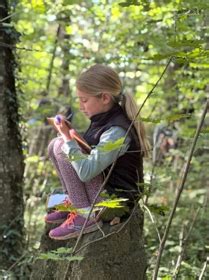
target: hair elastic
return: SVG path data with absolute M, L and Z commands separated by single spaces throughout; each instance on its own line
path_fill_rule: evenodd
M 123 91 L 121 91 L 117 97 L 117 101 L 118 103 L 122 103 L 124 101 L 125 95 Z

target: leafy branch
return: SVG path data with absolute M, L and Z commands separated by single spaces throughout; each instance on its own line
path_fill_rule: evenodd
M 73 256 L 71 255 L 72 251 L 72 248 L 69 248 L 61 247 L 56 250 L 54 250 L 44 253 L 40 254 L 37 258 L 37 259 L 48 260 L 56 260 L 54 261 L 63 260 L 68 260 L 70 262 L 75 261 L 79 261 L 83 259 L 83 257 L 81 256 Z

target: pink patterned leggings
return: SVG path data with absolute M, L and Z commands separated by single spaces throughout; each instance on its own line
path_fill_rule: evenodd
M 61 148 L 64 142 L 61 137 L 57 137 L 50 142 L 48 146 L 48 151 L 49 157 L 53 163 L 60 179 L 62 185 L 64 189 L 68 193 L 71 203 L 77 208 L 83 208 L 91 206 L 92 203 L 101 186 L 103 179 L 102 175 L 98 175 L 89 181 L 84 183 L 80 180 L 77 174 L 69 160 L 66 156 L 62 151 Z M 97 198 L 97 202 L 101 201 L 101 198 Z

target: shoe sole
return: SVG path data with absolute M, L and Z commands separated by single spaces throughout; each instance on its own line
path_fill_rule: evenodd
M 76 231 L 67 235 L 58 237 L 51 236 L 49 232 L 49 237 L 56 240 L 66 240 L 72 238 L 78 237 L 81 231 L 82 230 L 77 230 L 79 231 Z M 103 221 L 100 221 L 95 224 L 84 229 L 83 234 L 90 233 L 95 231 L 99 229 L 99 227 L 101 227 L 103 223 L 101 222 Z
M 46 223 L 51 224 L 55 224 L 62 223 L 67 219 L 63 219 L 61 220 L 55 220 L 51 221 L 45 220 Z

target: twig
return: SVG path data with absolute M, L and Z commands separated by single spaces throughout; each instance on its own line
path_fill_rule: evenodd
M 53 52 L 52 53 L 52 57 L 50 61 L 49 70 L 49 74 L 47 78 L 47 83 L 46 88 L 47 94 L 49 91 L 51 81 L 52 73 L 55 57 L 57 48 L 58 40 L 61 28 L 61 27 L 60 23 L 57 28 L 55 41 L 54 44 Z
M 150 185 L 147 192 L 144 203 L 146 205 L 148 205 L 148 201 L 150 193 L 151 187 L 152 186 L 153 186 L 154 173 L 156 165 L 156 161 L 154 164 L 153 162 L 150 178 Z
M 177 279 L 181 264 L 186 248 L 187 243 L 191 232 L 197 219 L 199 212 L 201 208 L 199 207 L 196 212 L 194 216 L 191 224 L 186 236 L 184 238 L 184 230 L 185 228 L 183 227 L 182 233 L 180 237 L 180 246 L 181 250 L 179 256 L 178 256 L 176 264 L 173 275 L 173 280 Z
M 14 16 L 15 15 L 20 13 L 20 10 L 19 12 L 15 12 L 11 14 L 0 20 L 0 24 L 1 23 Z
M 185 251 L 184 238 L 185 228 L 185 224 L 183 224 L 182 229 L 182 230 L 179 235 L 179 242 L 180 250 L 177 260 L 175 268 L 173 274 L 173 279 L 177 279 L 178 274 L 180 269 L 180 267 L 183 257 Z
M 184 186 L 187 176 L 189 170 L 190 164 L 194 151 L 197 141 L 199 135 L 209 106 L 209 99 L 207 99 L 201 118 L 198 126 L 196 130 L 194 138 L 189 154 L 185 167 L 182 179 L 179 187 L 177 191 L 176 199 L 175 199 L 173 207 L 169 217 L 163 237 L 159 247 L 159 250 L 157 258 L 156 265 L 154 271 L 152 280 L 156 280 L 157 279 L 160 263 L 162 255 L 169 232 L 171 225 L 181 194 L 183 190 Z
M 202 280 L 203 278 L 203 276 L 207 267 L 207 265 L 209 261 L 209 257 L 207 257 L 202 269 L 202 270 L 198 279 L 198 280 Z
M 40 50 L 29 48 L 22 47 L 18 47 L 15 45 L 8 44 L 6 43 L 0 42 L 0 47 L 3 47 L 13 49 L 23 50 L 25 51 L 36 52 L 47 53 L 51 54 L 51 52 L 47 51 Z
M 19 262 L 19 261 L 25 257 L 28 252 L 26 252 L 18 258 L 15 263 L 12 264 L 7 270 L 7 272 L 11 271 Z
M 143 206 L 148 213 L 153 224 L 158 236 L 159 242 L 161 242 L 161 237 L 158 229 L 156 225 L 156 222 L 155 222 L 151 212 L 150 211 L 148 207 L 144 204 L 143 205 Z

